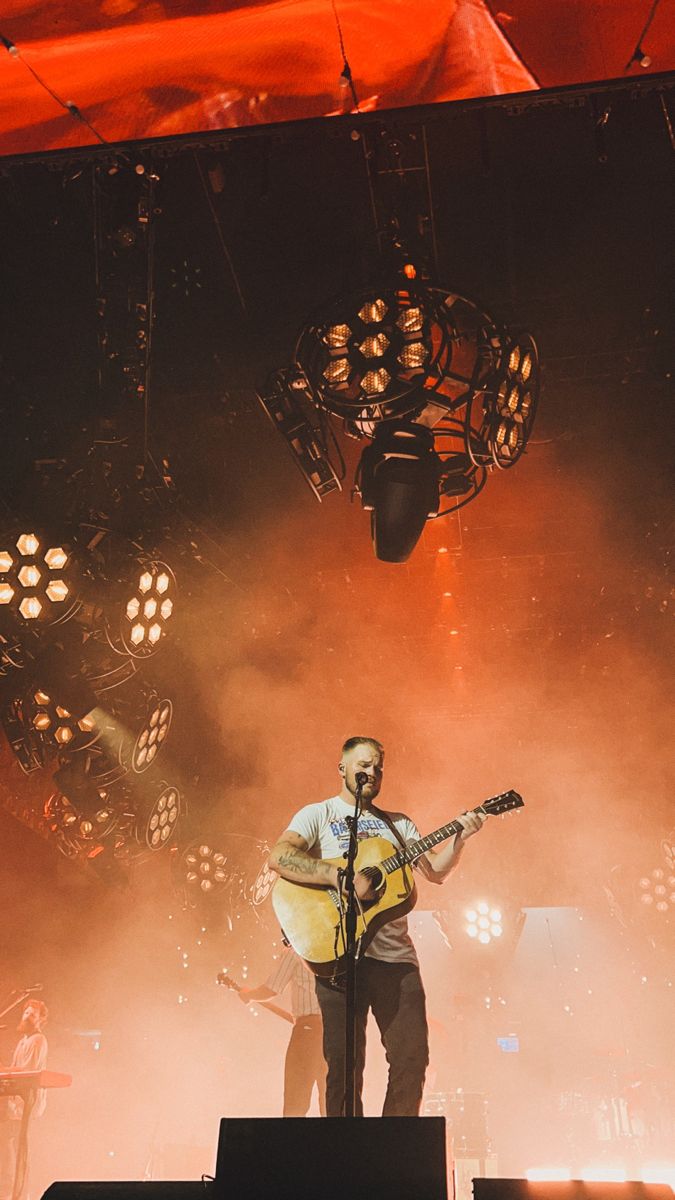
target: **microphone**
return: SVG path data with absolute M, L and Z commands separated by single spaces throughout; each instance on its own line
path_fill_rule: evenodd
M 43 990 L 44 985 L 38 984 L 26 987 L 22 990 L 25 992 L 32 992 L 39 991 Z
M 357 772 L 355 776 L 355 781 L 358 787 L 361 788 L 368 782 L 368 775 L 364 772 Z

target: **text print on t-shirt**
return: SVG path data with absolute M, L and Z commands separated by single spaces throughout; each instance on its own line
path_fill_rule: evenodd
M 358 822 L 357 836 L 359 841 L 374 836 L 382 836 L 387 837 L 389 833 L 388 827 L 381 818 L 370 816 L 360 816 Z M 330 828 L 333 835 L 339 842 L 341 850 L 347 850 L 349 841 L 349 829 L 345 819 L 330 821 Z

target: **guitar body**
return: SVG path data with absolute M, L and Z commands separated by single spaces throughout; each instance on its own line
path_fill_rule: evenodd
M 309 884 L 292 882 L 280 877 L 275 884 L 272 894 L 273 907 L 286 938 L 315 974 L 322 977 L 334 977 L 345 971 L 345 932 L 346 901 L 336 890 Z M 381 869 L 377 899 L 360 907 L 357 916 L 356 936 L 360 957 L 379 928 L 386 923 L 404 915 L 413 908 L 417 896 L 411 866 L 403 865 L 388 873 Z M 396 848 L 386 838 L 372 837 L 359 842 L 354 866 L 355 872 L 379 867 L 380 863 L 391 857 Z M 327 861 L 338 867 L 344 867 L 343 857 Z

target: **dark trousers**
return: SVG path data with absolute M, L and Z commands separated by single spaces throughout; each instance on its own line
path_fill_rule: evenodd
M 322 1050 L 322 1018 L 317 1014 L 297 1018 L 290 1037 L 285 1058 L 283 1117 L 305 1117 L 310 1107 L 313 1087 L 317 1085 L 320 1113 L 325 1116 L 325 1087 L 326 1067 Z
M 419 1112 L 428 1058 L 428 1037 L 424 992 L 418 967 L 411 963 L 396 964 L 366 957 L 358 962 L 356 970 L 356 998 L 355 1115 L 363 1116 L 362 1094 L 367 1018 L 371 1008 L 379 1029 L 389 1068 L 388 1083 L 383 1110 L 383 1116 L 416 1116 Z M 328 1069 L 326 1091 L 327 1116 L 342 1116 L 344 1100 L 345 1042 L 345 994 L 317 978 L 316 991 L 323 1018 L 323 1048 Z

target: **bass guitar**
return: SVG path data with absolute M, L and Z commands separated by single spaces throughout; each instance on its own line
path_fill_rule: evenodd
M 273 888 L 272 903 L 286 940 L 317 976 L 337 978 L 346 971 L 346 896 L 336 889 L 291 881 L 279 877 Z M 416 900 L 416 891 L 411 866 L 421 855 L 462 830 L 461 821 L 455 820 L 422 838 L 392 852 L 392 842 L 380 837 L 365 838 L 359 842 L 354 869 L 369 875 L 376 897 L 370 901 L 357 901 L 357 953 L 360 958 L 379 928 L 386 923 L 404 915 L 412 909 Z M 490 798 L 472 811 L 488 816 L 501 814 L 523 806 L 523 798 L 516 792 L 511 790 Z M 337 867 L 344 866 L 344 858 L 327 860 Z

